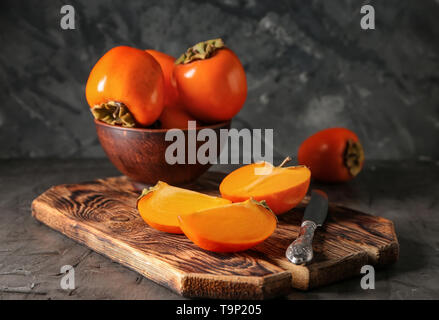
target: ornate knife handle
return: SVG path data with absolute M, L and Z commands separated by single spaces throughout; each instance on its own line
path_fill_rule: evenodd
M 286 256 L 292 263 L 297 264 L 303 264 L 311 261 L 313 257 L 312 241 L 317 225 L 312 221 L 307 220 L 302 223 L 300 229 L 299 235 L 297 239 L 288 247 L 286 252 Z

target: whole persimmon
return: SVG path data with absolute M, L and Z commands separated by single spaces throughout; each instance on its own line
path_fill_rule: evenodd
M 165 53 L 153 49 L 144 50 L 148 53 L 158 62 L 162 70 L 164 78 L 164 86 L 165 90 L 164 99 L 164 107 L 173 107 L 178 105 L 178 93 L 175 81 L 173 78 L 173 73 L 175 58 Z
M 149 49 L 145 51 L 153 56 L 160 65 L 164 76 L 165 97 L 164 98 L 164 108 L 159 118 L 160 123 L 162 128 L 170 129 L 175 128 L 184 129 L 188 127 L 188 121 L 196 121 L 196 119 L 189 114 L 179 103 L 179 96 L 173 73 L 175 58 L 169 55 L 155 50 Z
M 201 42 L 190 48 L 176 61 L 173 74 L 178 88 L 180 100 L 184 106 L 186 110 L 196 118 L 207 123 L 214 123 L 229 120 L 239 112 L 244 105 L 247 95 L 247 84 L 245 72 L 239 59 L 233 51 L 225 47 L 222 39 L 215 39 Z
M 152 56 L 143 50 L 125 46 L 118 46 L 108 51 L 94 66 L 89 76 L 86 87 L 86 98 L 95 118 L 110 124 L 116 124 L 128 127 L 138 126 L 148 126 L 155 122 L 162 112 L 164 104 L 164 84 L 163 73 L 159 64 Z
M 174 129 L 172 128 L 187 129 L 188 127 L 188 121 L 197 121 L 197 126 L 203 124 L 194 118 L 188 113 L 187 113 L 185 109 L 179 105 L 174 106 L 165 106 L 159 118 L 161 128 L 166 129 Z
M 306 139 L 299 148 L 298 155 L 298 162 L 309 167 L 311 171 L 311 175 L 314 179 L 329 182 L 343 182 L 348 181 L 355 177 L 362 169 L 364 161 L 364 151 L 357 135 L 353 132 L 345 128 L 330 128 L 318 132 Z

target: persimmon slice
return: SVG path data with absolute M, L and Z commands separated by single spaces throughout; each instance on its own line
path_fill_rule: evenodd
M 137 208 L 141 216 L 146 223 L 152 227 L 158 230 L 171 233 L 183 233 L 179 226 L 178 215 L 183 216 L 195 212 L 229 204 L 232 202 L 229 200 L 207 195 L 197 192 L 168 185 L 166 182 L 159 181 L 156 185 L 148 189 L 144 189 L 137 203 Z
M 206 250 L 217 252 L 233 252 L 246 250 L 260 243 L 270 236 L 274 231 L 276 227 L 277 221 L 276 217 L 267 206 L 252 199 L 243 202 L 231 204 L 215 208 L 199 211 L 191 214 L 178 216 L 180 226 L 186 236 L 199 247 Z
M 311 174 L 310 170 L 305 166 L 279 167 L 274 167 L 271 163 L 265 162 L 261 162 L 244 166 L 232 172 L 226 176 L 220 185 L 220 192 L 223 198 L 229 199 L 233 202 L 241 202 L 251 198 L 259 201 L 265 200 L 267 204 L 275 214 L 281 214 L 290 210 L 299 204 L 305 196 L 309 186 Z M 261 175 L 255 174 L 262 172 L 266 170 L 268 174 Z

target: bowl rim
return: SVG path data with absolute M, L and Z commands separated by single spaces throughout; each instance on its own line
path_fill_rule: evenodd
M 101 126 L 106 127 L 117 130 L 128 131 L 144 132 L 153 133 L 164 133 L 170 130 L 174 130 L 176 129 L 184 131 L 188 131 L 188 128 L 185 129 L 175 128 L 170 129 L 162 128 L 155 129 L 151 128 L 135 128 L 123 127 L 121 126 L 108 124 L 94 118 L 93 120 L 94 120 L 96 126 Z M 229 126 L 232 120 L 228 120 L 226 121 L 210 125 L 198 126 L 194 129 L 198 130 L 210 128 L 211 129 L 215 129 Z

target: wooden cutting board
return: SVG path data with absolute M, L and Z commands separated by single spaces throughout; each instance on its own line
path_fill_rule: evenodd
M 279 224 L 273 235 L 264 242 L 245 252 L 229 254 L 211 253 L 197 247 L 183 235 L 168 234 L 153 229 L 144 223 L 135 207 L 138 193 L 126 177 L 115 177 L 76 184 L 54 186 L 35 199 L 32 204 L 32 215 L 39 221 L 98 252 L 138 272 L 146 277 L 187 297 L 234 299 L 262 299 L 286 294 L 293 288 L 306 290 L 354 276 L 360 276 L 360 270 L 363 265 L 369 264 L 381 266 L 395 262 L 398 258 L 399 246 L 392 221 L 331 204 L 326 224 L 317 230 L 313 244 L 315 256 L 311 264 L 304 266 L 293 265 L 285 257 L 285 249 L 297 237 L 306 199 L 303 205 L 279 217 Z M 209 172 L 188 188 L 210 194 L 217 194 L 219 182 L 223 177 L 221 173 Z

